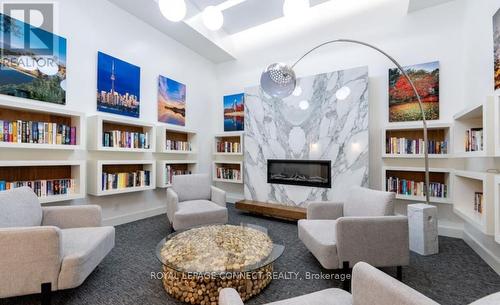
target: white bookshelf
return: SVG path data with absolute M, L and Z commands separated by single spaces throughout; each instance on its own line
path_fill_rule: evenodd
M 453 116 L 454 122 L 454 139 L 455 139 L 453 147 L 454 157 L 460 158 L 473 157 L 486 157 L 494 155 L 494 134 L 496 134 L 494 128 L 495 105 L 493 99 L 489 99 L 486 101 L 474 106 L 469 107 L 457 113 Z M 465 131 L 472 128 L 483 128 L 483 151 L 475 151 L 469 152 L 465 151 Z
M 181 127 L 169 126 L 165 125 L 157 125 L 156 128 L 157 132 L 156 133 L 157 153 L 172 154 L 197 154 L 197 149 L 198 144 L 197 133 L 193 130 L 188 129 Z M 179 141 L 183 141 L 191 143 L 191 151 L 183 150 L 176 150 L 166 149 L 167 138 Z
M 495 241 L 500 244 L 500 175 L 495 175 L 494 180 L 494 206 L 493 210 L 495 211 L 494 220 L 494 233 Z
M 494 114 L 493 119 L 494 123 L 493 126 L 493 130 L 496 132 L 493 132 L 493 136 L 494 140 L 493 139 L 494 147 L 494 153 L 496 157 L 500 157 L 500 95 L 494 95 L 488 97 L 488 103 L 493 104 L 492 108 L 494 109 Z
M 472 225 L 485 234 L 490 235 L 494 235 L 494 208 L 493 204 L 494 198 L 494 175 L 489 173 L 469 171 L 455 171 L 454 178 L 454 186 L 455 190 L 454 197 L 454 212 L 466 222 Z M 474 209 L 474 197 L 476 192 L 483 192 L 483 204 L 482 213 L 476 212 Z
M 382 157 L 388 159 L 417 159 L 424 158 L 424 154 L 393 154 L 387 153 L 386 146 L 387 139 L 390 137 L 404 137 L 414 139 L 418 138 L 423 139 L 423 127 L 421 122 L 415 122 L 417 123 L 403 124 L 391 124 L 382 129 L 382 141 L 381 145 L 382 153 Z M 447 140 L 447 154 L 429 154 L 429 158 L 436 159 L 444 159 L 448 158 L 452 155 L 453 143 L 452 123 L 442 123 L 428 122 L 428 130 L 429 140 Z
M 38 197 L 41 204 L 51 203 L 72 200 L 84 198 L 86 193 L 86 182 L 85 178 L 86 174 L 85 162 L 77 160 L 78 161 L 0 161 L 0 172 L 7 168 L 15 168 L 18 173 L 22 172 L 25 169 L 29 169 L 30 179 L 21 179 L 25 181 L 38 180 L 63 179 L 74 179 L 75 185 L 74 193 L 70 194 L 46 196 L 47 197 Z M 33 172 L 38 173 L 34 168 L 42 169 L 45 168 L 52 172 L 56 167 L 68 167 L 70 171 L 70 177 L 60 177 L 60 178 L 51 176 L 43 177 L 37 177 L 36 173 L 33 177 Z M 7 179 L 4 180 L 8 182 L 14 182 Z M 0 181 L 5 178 L 0 177 Z
M 239 169 L 240 171 L 240 176 L 243 177 L 243 162 L 239 161 L 234 161 L 222 160 L 220 161 L 214 161 L 213 164 L 213 174 L 212 174 L 214 183 L 215 182 L 224 182 L 229 183 L 240 184 L 244 183 L 242 178 L 237 180 L 229 179 L 223 179 L 217 178 L 217 168 L 221 167 L 228 168 L 232 168 Z
M 29 149 L 73 150 L 77 150 L 84 149 L 85 145 L 85 115 L 82 113 L 49 106 L 45 103 L 32 103 L 20 101 L 13 102 L 13 101 L 0 100 L 0 120 L 12 121 L 16 120 L 57 123 L 63 121 L 67 122 L 72 127 L 76 127 L 76 145 L 48 144 L 26 143 L 17 143 L 0 141 L 0 148 Z
M 89 150 L 98 151 L 123 152 L 144 153 L 155 151 L 155 139 L 156 137 L 154 124 L 140 121 L 100 115 L 96 115 L 88 118 L 88 124 L 89 140 L 88 142 Z M 139 132 L 147 134 L 149 140 L 150 146 L 148 149 L 134 148 L 108 147 L 103 147 L 103 132 L 112 130 L 116 130 Z
M 213 154 L 217 156 L 243 156 L 243 132 L 227 132 L 219 134 L 218 134 L 214 136 L 213 147 Z M 240 145 L 240 152 L 218 152 L 217 145 L 218 142 L 224 142 L 239 143 Z
M 88 194 L 96 196 L 102 196 L 135 192 L 155 189 L 156 185 L 155 183 L 156 177 L 156 170 L 155 161 L 151 160 L 90 160 L 88 163 Z M 111 190 L 102 190 L 102 180 L 103 168 L 106 166 L 113 166 L 118 167 L 123 166 L 125 172 L 130 171 L 130 166 L 136 166 L 146 170 L 150 171 L 150 185 L 142 187 L 134 187 Z
M 157 166 L 156 175 L 157 173 L 156 181 L 157 183 L 156 188 L 167 188 L 171 186 L 171 184 L 168 184 L 166 178 L 166 165 L 173 165 L 184 166 L 187 170 L 193 172 L 191 173 L 196 173 L 197 167 L 197 160 L 157 160 Z
M 453 204 L 453 190 L 454 188 L 452 176 L 454 171 L 446 168 L 429 168 L 431 178 L 429 182 L 437 182 L 444 183 L 447 187 L 447 198 L 435 197 L 430 197 L 430 203 L 447 204 Z M 417 182 L 423 182 L 425 181 L 424 177 L 425 171 L 423 167 L 405 167 L 391 166 L 387 166 L 382 168 L 382 190 L 386 192 L 387 186 L 387 181 L 386 181 L 388 177 L 387 172 L 394 172 L 401 173 L 401 176 L 405 176 L 407 172 L 410 177 L 416 174 L 421 176 L 421 180 Z M 399 194 L 396 194 L 396 199 L 401 200 L 417 202 L 426 202 L 425 196 L 415 196 Z M 444 176 L 443 181 L 433 181 L 433 175 Z

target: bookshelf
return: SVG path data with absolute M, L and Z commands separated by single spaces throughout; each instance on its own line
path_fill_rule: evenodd
M 135 120 L 130 120 L 121 118 L 117 118 L 109 116 L 96 115 L 88 118 L 89 140 L 89 150 L 98 151 L 123 152 L 132 152 L 137 153 L 150 152 L 154 152 L 155 146 L 155 126 L 152 124 Z M 149 148 L 137 148 L 115 147 L 106 147 L 103 145 L 104 133 L 113 131 L 141 133 L 148 137 L 149 144 Z
M 0 161 L 0 180 L 9 182 L 20 181 L 54 180 L 67 179 L 73 179 L 75 184 L 72 194 L 50 195 L 38 198 L 41 204 L 51 203 L 79 199 L 84 198 L 86 189 L 85 182 L 85 170 L 84 161 Z
M 52 140 L 48 140 L 48 131 L 44 135 L 47 139 L 48 144 L 30 143 L 20 143 L 20 141 L 12 142 L 0 141 L 0 148 L 33 149 L 71 150 L 78 150 L 83 149 L 85 141 L 85 114 L 78 112 L 70 111 L 61 108 L 49 107 L 41 103 L 35 104 L 19 101 L 14 102 L 2 100 L 0 103 L 0 121 L 7 122 L 16 122 L 16 130 L 17 128 L 17 121 L 30 122 L 56 123 L 60 126 L 63 125 L 76 128 L 74 145 L 68 144 L 52 144 Z M 0 128 L 5 128 L 2 125 Z
M 243 132 L 227 132 L 225 133 L 215 135 L 213 147 L 214 155 L 219 156 L 243 156 Z M 221 143 L 228 143 L 225 145 L 219 143 Z M 237 149 L 237 152 L 232 150 Z
M 454 122 L 454 138 L 455 140 L 453 146 L 454 157 L 462 158 L 469 157 L 483 157 L 492 156 L 494 153 L 494 136 L 495 132 L 494 127 L 495 104 L 493 99 L 488 99 L 486 102 L 464 109 L 453 116 Z M 483 149 L 476 151 L 465 151 L 465 135 L 467 130 L 468 130 L 477 128 L 482 128 L 483 136 Z
M 243 182 L 242 176 L 243 174 L 243 162 L 239 161 L 231 161 L 224 160 L 220 161 L 214 161 L 213 164 L 213 181 L 218 182 L 224 182 L 229 183 L 242 184 Z M 240 175 L 240 179 L 230 179 L 218 178 L 217 171 L 220 168 L 230 170 L 238 170 Z
M 382 141 L 381 145 L 382 149 L 382 157 L 387 159 L 392 158 L 404 158 L 413 159 L 424 158 L 424 153 L 416 154 L 412 154 L 403 152 L 399 153 L 395 153 L 388 149 L 388 141 L 392 138 L 415 140 L 422 139 L 423 143 L 423 129 L 422 125 L 419 121 L 418 123 L 406 124 L 400 124 L 390 125 L 382 129 Z M 446 142 L 446 153 L 429 153 L 429 158 L 441 159 L 445 159 L 450 157 L 452 153 L 452 135 L 453 135 L 451 123 L 440 123 L 428 122 L 428 140 L 433 142 L 436 147 L 438 143 Z
M 494 210 L 493 206 L 494 194 L 494 175 L 489 173 L 469 171 L 455 171 L 454 178 L 454 186 L 455 190 L 454 197 L 454 212 L 465 221 L 475 227 L 483 233 L 489 235 L 493 235 L 494 231 Z M 475 194 L 480 191 L 483 195 L 483 201 L 482 213 L 475 211 Z
M 167 188 L 172 185 L 167 181 L 167 174 L 166 165 L 170 165 L 174 170 L 189 171 L 192 173 L 196 173 L 197 161 L 193 160 L 157 160 L 157 169 L 156 171 L 157 175 L 156 179 L 158 188 Z
M 135 192 L 155 189 L 155 185 L 156 172 L 155 161 L 149 160 L 92 160 L 88 162 L 88 193 L 95 196 L 102 196 Z M 105 172 L 110 173 L 133 172 L 140 170 L 150 171 L 150 183 L 148 186 L 123 188 L 119 189 L 103 190 L 102 185 L 102 174 Z
M 197 154 L 197 134 L 195 131 L 180 127 L 167 126 L 163 125 L 159 125 L 156 127 L 157 131 L 157 153 L 172 154 Z M 167 146 L 168 141 L 172 141 L 185 142 L 191 146 L 191 150 L 173 149 L 168 149 Z
M 387 178 L 392 177 L 419 182 L 425 182 L 425 172 L 424 168 L 418 167 L 402 167 L 388 166 L 382 168 L 382 190 L 387 190 Z M 430 182 L 443 184 L 447 186 L 447 197 L 430 197 L 430 203 L 447 204 L 452 204 L 452 196 L 454 187 L 452 178 L 453 174 L 452 170 L 444 168 L 430 168 Z M 396 199 L 410 201 L 416 201 L 425 202 L 425 196 L 419 196 L 400 194 L 396 194 Z
M 500 244 L 500 175 L 495 175 L 494 180 L 494 206 L 493 210 L 495 211 L 494 220 L 494 233 L 495 241 Z

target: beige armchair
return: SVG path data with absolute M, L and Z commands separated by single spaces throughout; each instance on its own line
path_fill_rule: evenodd
M 290 299 L 269 303 L 267 305 L 364 305 L 440 305 L 408 286 L 398 281 L 379 270 L 365 263 L 361 262 L 355 265 L 353 270 L 352 289 L 352 295 L 344 290 L 333 288 Z M 241 300 L 237 291 L 231 288 L 225 288 L 220 291 L 219 296 L 219 305 L 244 305 Z M 472 305 L 495 305 L 500 304 L 500 293 L 496 293 L 469 304 Z
M 363 261 L 377 267 L 397 266 L 398 279 L 402 277 L 402 271 L 401 266 L 409 265 L 409 244 L 408 221 L 406 216 L 394 216 L 394 193 L 377 191 L 359 187 L 354 187 L 349 192 L 349 196 L 345 203 L 324 202 L 310 203 L 307 209 L 307 219 L 298 221 L 298 232 L 299 238 L 325 269 L 349 269 L 357 263 Z
M 179 175 L 173 177 L 172 187 L 167 189 L 167 217 L 174 230 L 180 230 L 201 225 L 223 223 L 227 223 L 228 219 L 228 212 L 226 206 L 226 192 L 211 185 L 210 177 L 205 174 L 194 174 L 192 175 Z
M 115 231 L 113 227 L 101 227 L 101 210 L 99 206 L 88 205 L 78 206 L 41 207 L 38 199 L 30 188 L 24 187 L 0 193 L 0 249 L 0 298 L 12 297 L 42 292 L 42 304 L 49 304 L 51 291 L 60 290 L 78 287 L 113 248 L 115 241 Z

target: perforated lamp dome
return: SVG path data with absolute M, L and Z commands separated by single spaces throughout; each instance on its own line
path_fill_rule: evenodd
M 260 83 L 263 90 L 269 95 L 276 98 L 284 98 L 290 96 L 295 89 L 296 85 L 296 77 L 295 73 L 291 67 L 285 64 L 281 63 L 275 63 L 268 66 L 266 70 L 261 74 L 261 78 Z

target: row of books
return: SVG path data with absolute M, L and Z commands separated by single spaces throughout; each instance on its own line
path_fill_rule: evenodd
M 217 152 L 222 153 L 241 153 L 241 144 L 238 142 L 232 142 L 222 141 L 218 141 L 216 144 L 216 146 Z
M 391 137 L 386 140 L 386 154 L 424 154 L 425 150 L 424 139 L 413 139 L 403 138 Z M 446 140 L 442 141 L 428 140 L 428 154 L 447 154 L 448 150 L 448 143 Z
M 474 208 L 474 212 L 475 211 L 479 213 L 482 213 L 483 211 L 483 193 L 481 192 L 475 192 Z
M 150 171 L 141 170 L 141 171 L 130 172 L 118 173 L 102 173 L 102 191 L 121 189 L 133 187 L 144 187 L 150 185 Z
M 228 168 L 218 167 L 216 170 L 217 179 L 232 180 L 238 181 L 242 179 L 241 176 L 241 171 L 237 169 L 232 169 Z
M 182 141 L 178 141 L 166 139 L 166 149 L 169 150 L 192 151 L 191 143 L 190 142 Z
M 4 142 L 19 143 L 53 144 L 62 145 L 76 145 L 76 127 L 71 127 L 66 125 L 54 123 L 44 122 L 23 121 L 19 120 L 15 121 L 6 121 L 0 120 L 0 141 Z
M 173 168 L 171 165 L 166 165 L 165 177 L 165 181 L 167 185 L 171 184 L 174 175 L 187 175 L 192 174 L 192 172 L 188 170 L 178 169 Z
M 103 133 L 103 147 L 124 148 L 131 148 L 150 149 L 150 141 L 148 133 L 129 132 L 127 131 L 114 130 L 112 131 L 108 131 Z
M 470 128 L 472 129 L 467 129 L 465 132 L 465 152 L 482 151 L 483 149 L 483 128 Z
M 401 179 L 397 177 L 388 177 L 386 183 L 386 187 L 387 191 L 394 192 L 397 194 L 413 196 L 425 196 L 424 188 L 425 184 L 424 182 L 419 182 L 405 179 Z M 445 184 L 434 182 L 430 182 L 429 193 L 431 197 L 443 198 L 447 198 L 448 194 L 446 193 L 448 192 L 447 185 Z
M 51 179 L 49 180 L 20 181 L 12 182 L 0 180 L 0 191 L 10 190 L 10 189 L 22 187 L 30 187 L 35 193 L 39 197 L 46 197 L 56 195 L 62 195 L 71 194 L 75 193 L 75 189 L 76 185 L 74 179 Z

